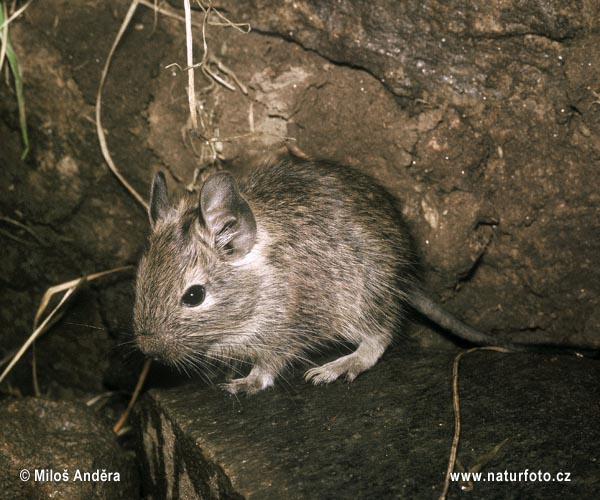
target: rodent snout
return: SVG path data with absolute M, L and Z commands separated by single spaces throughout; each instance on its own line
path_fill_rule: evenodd
M 137 335 L 136 342 L 140 350 L 143 354 L 156 360 L 163 361 L 168 363 L 177 358 L 174 348 L 174 341 L 165 336 L 143 332 Z

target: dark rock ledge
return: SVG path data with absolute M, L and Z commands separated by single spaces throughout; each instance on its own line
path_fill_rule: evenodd
M 146 498 L 255 498 L 259 499 L 438 498 L 443 484 L 454 424 L 451 400 L 451 372 L 454 353 L 403 348 L 390 353 L 376 367 L 351 384 L 340 383 L 314 388 L 294 376 L 274 389 L 249 397 L 234 398 L 217 389 L 191 385 L 172 389 L 151 390 L 137 412 L 138 443 Z M 482 470 L 486 472 L 570 472 L 570 482 L 512 482 L 475 484 L 470 498 L 593 498 L 600 487 L 599 433 L 600 411 L 600 364 L 592 360 L 569 357 L 478 352 L 468 355 L 461 364 L 460 381 L 463 432 L 458 457 L 467 469 L 474 466 L 500 442 L 510 439 Z M 466 498 L 456 483 L 451 485 L 449 498 Z

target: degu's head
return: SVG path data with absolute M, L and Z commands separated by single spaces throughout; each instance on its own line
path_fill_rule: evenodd
M 176 366 L 199 363 L 198 357 L 212 350 L 216 352 L 225 345 L 231 345 L 251 316 L 255 306 L 254 294 L 243 292 L 256 286 L 258 277 L 251 267 L 245 264 L 257 238 L 257 225 L 252 210 L 241 194 L 234 178 L 228 173 L 218 172 L 207 179 L 199 195 L 185 195 L 175 207 L 169 204 L 165 176 L 159 172 L 154 179 L 150 196 L 149 213 L 151 229 L 147 247 L 138 265 L 134 314 L 134 328 L 137 345 L 147 355 Z

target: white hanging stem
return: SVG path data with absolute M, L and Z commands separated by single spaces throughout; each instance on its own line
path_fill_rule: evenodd
M 188 99 L 190 111 L 192 127 L 195 132 L 198 128 L 194 78 L 193 43 L 191 25 L 191 9 L 189 0 L 184 0 L 186 37 L 188 84 Z

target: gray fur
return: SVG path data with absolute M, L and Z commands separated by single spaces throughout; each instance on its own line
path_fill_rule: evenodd
M 480 344 L 501 346 L 513 350 L 563 353 L 599 357 L 599 350 L 583 346 L 531 345 L 502 342 L 465 325 L 421 293 L 415 285 L 414 257 L 395 199 L 370 178 L 347 167 L 292 158 L 261 167 L 240 187 L 229 173 L 219 172 L 206 180 L 199 197 L 186 194 L 174 208 L 169 205 L 165 178 L 159 173 L 154 179 L 149 210 L 152 229 L 147 249 L 138 265 L 134 322 L 137 342 L 143 352 L 186 370 L 212 366 L 218 362 L 234 365 L 241 361 L 252 364 L 249 375 L 226 383 L 227 391 L 253 393 L 272 385 L 276 377 L 290 364 L 335 341 L 356 345 L 356 350 L 329 363 L 309 369 L 304 377 L 316 384 L 332 382 L 343 375 L 348 382 L 377 362 L 401 324 L 408 305 L 460 338 Z M 195 307 L 184 306 L 182 296 L 193 285 L 205 286 L 205 302 Z
M 395 199 L 370 178 L 351 169 L 331 164 L 292 159 L 261 167 L 238 190 L 229 174 L 219 173 L 207 180 L 198 199 L 187 194 L 175 208 L 167 209 L 161 205 L 160 217 L 154 222 L 147 251 L 140 260 L 137 277 L 134 319 L 138 345 L 146 353 L 183 368 L 221 361 L 246 361 L 253 365 L 249 375 L 229 382 L 226 387 L 231 392 L 256 392 L 269 386 L 287 365 L 331 342 L 342 341 L 357 345 L 356 351 L 325 365 L 307 370 L 305 378 L 316 384 L 330 382 L 342 376 L 349 380 L 374 365 L 390 343 L 394 332 L 400 324 L 414 281 L 412 254 Z M 206 301 L 193 309 L 181 305 L 181 298 L 186 289 L 195 284 L 206 285 Z M 237 238 L 244 242 L 239 251 L 226 246 Z M 232 233 L 223 237 L 217 226 Z M 226 219 L 228 224 L 214 223 Z
M 372 179 L 349 168 L 294 158 L 261 167 L 239 189 L 232 175 L 222 172 L 207 178 L 199 197 L 186 194 L 175 207 L 169 205 L 166 182 L 162 173 L 154 178 L 149 207 L 151 229 L 148 248 L 139 262 L 133 324 L 141 351 L 186 370 L 213 366 L 217 361 L 232 365 L 244 360 L 253 366 L 248 376 L 230 381 L 225 387 L 229 392 L 256 392 L 268 387 L 287 366 L 329 343 L 342 341 L 356 345 L 355 351 L 334 361 L 308 370 L 304 377 L 316 384 L 328 383 L 342 376 L 349 381 L 376 363 L 390 343 L 409 305 L 458 337 L 481 344 L 503 346 L 513 350 L 556 352 L 597 357 L 600 353 L 594 347 L 549 345 L 537 346 L 500 342 L 465 325 L 421 293 L 415 285 L 413 253 L 395 199 Z M 181 296 L 193 285 L 205 285 L 206 301 L 195 307 L 184 306 Z

